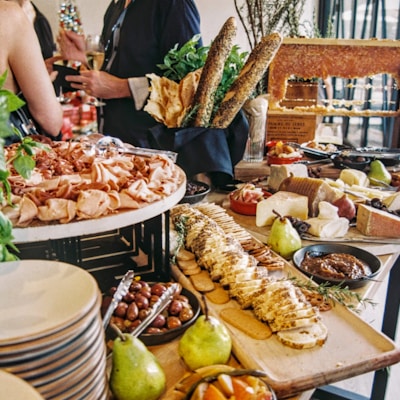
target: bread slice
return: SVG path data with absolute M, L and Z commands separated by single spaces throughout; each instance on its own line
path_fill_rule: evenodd
M 320 318 L 318 315 L 312 315 L 314 316 L 301 318 L 282 320 L 275 320 L 269 322 L 270 327 L 273 332 L 279 332 L 296 328 L 308 327 L 319 322 Z
M 293 348 L 298 349 L 302 349 L 311 348 L 317 345 L 322 346 L 326 342 L 328 335 L 328 330 L 326 326 L 323 322 L 319 321 L 319 322 L 313 324 L 305 327 L 282 331 L 277 332 L 277 338 L 284 344 Z

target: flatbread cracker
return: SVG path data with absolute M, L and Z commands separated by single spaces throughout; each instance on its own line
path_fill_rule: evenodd
M 268 325 L 260 321 L 250 314 L 244 310 L 233 308 L 225 308 L 220 313 L 220 317 L 226 322 L 245 333 L 249 336 L 255 339 L 262 340 L 268 339 L 272 334 L 272 332 Z
M 214 282 L 212 281 L 208 272 L 204 270 L 203 269 L 200 273 L 193 275 L 190 276 L 190 279 L 195 289 L 200 292 L 208 292 L 214 290 L 215 286 Z
M 178 252 L 176 256 L 176 257 L 178 261 L 185 261 L 194 260 L 195 258 L 195 254 L 183 248 L 181 248 Z
M 215 304 L 224 304 L 230 301 L 230 299 L 228 291 L 223 288 L 222 286 L 217 283 L 215 283 L 215 289 L 211 291 L 210 291 L 205 294 L 208 300 Z

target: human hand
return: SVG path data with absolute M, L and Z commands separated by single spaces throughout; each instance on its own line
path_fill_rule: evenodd
M 86 64 L 86 56 L 85 52 L 86 48 L 85 39 L 84 35 L 72 31 L 60 29 L 57 41 L 59 45 L 59 49 L 61 54 L 61 58 L 65 60 L 70 60 L 79 61 Z
M 131 95 L 127 79 L 118 78 L 104 71 L 90 70 L 80 71 L 80 75 L 68 75 L 65 77 L 66 81 L 70 82 L 72 88 L 79 90 L 84 90 L 87 94 L 98 98 L 107 99 L 131 97 Z
M 58 73 L 58 71 L 55 71 L 54 68 L 53 64 L 57 61 L 61 60 L 63 58 L 60 56 L 55 56 L 45 59 L 45 62 L 46 68 L 53 82 Z M 54 76 L 54 80 L 53 78 Z

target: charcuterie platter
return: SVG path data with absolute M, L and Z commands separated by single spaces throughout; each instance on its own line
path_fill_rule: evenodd
M 167 155 L 154 151 L 144 154 L 142 148 L 140 154 L 131 154 L 116 152 L 100 154 L 93 150 L 92 139 L 86 137 L 78 142 L 51 142 L 46 149 L 38 150 L 34 155 L 35 167 L 29 178 L 23 178 L 10 167 L 11 204 L 3 204 L 1 210 L 12 222 L 15 242 L 19 243 L 78 236 L 92 234 L 115 229 L 141 222 L 163 213 L 179 202 L 186 192 L 186 174 Z M 16 149 L 11 146 L 6 149 L 6 157 L 11 160 Z M 97 135 L 93 140 L 98 140 Z

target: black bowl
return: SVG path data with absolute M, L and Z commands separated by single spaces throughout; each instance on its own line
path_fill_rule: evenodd
M 186 187 L 186 192 L 184 196 L 181 200 L 180 203 L 184 203 L 193 204 L 197 203 L 203 200 L 207 195 L 210 191 L 210 186 L 204 182 L 196 181 L 192 180 L 194 181 L 188 181 Z
M 372 159 L 365 157 L 361 156 L 352 156 L 336 155 L 331 156 L 333 163 L 336 168 L 343 169 L 347 168 L 356 169 L 362 171 L 366 169 L 370 163 Z
M 142 333 L 138 338 L 147 346 L 163 344 L 168 342 L 183 334 L 186 329 L 193 324 L 199 315 L 201 310 L 200 303 L 197 297 L 190 291 L 184 288 L 182 288 L 181 294 L 187 297 L 191 306 L 193 310 L 193 317 L 189 320 L 185 322 L 179 327 L 165 331 L 166 332 L 150 334 L 146 333 Z
M 350 288 L 356 288 L 364 286 L 370 280 L 376 276 L 379 272 L 381 267 L 380 259 L 371 253 L 362 249 L 348 245 L 338 244 L 318 244 L 307 246 L 294 253 L 293 260 L 294 265 L 302 272 L 313 279 L 316 283 L 322 283 L 327 282 L 336 285 L 348 286 Z M 368 265 L 371 271 L 370 274 L 364 277 L 356 279 L 342 279 L 330 278 L 320 275 L 311 273 L 300 266 L 307 252 L 309 252 L 317 254 L 347 253 L 351 255 Z

